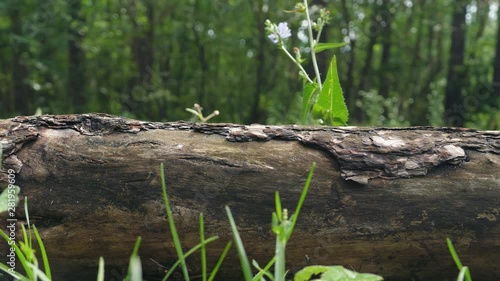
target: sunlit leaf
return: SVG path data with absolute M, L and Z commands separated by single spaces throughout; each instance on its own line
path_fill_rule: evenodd
M 320 93 L 317 101 L 313 108 L 313 117 L 316 119 L 323 119 L 326 125 L 341 126 L 347 124 L 348 116 L 348 110 L 344 100 L 344 98 L 340 84 L 337 71 L 336 57 L 334 56 L 330 64 L 325 82 L 324 83 L 323 88 Z

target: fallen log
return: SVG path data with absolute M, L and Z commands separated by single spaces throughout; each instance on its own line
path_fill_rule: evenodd
M 390 280 L 451 280 L 457 277 L 457 270 L 446 247 L 446 237 L 451 238 L 464 264 L 470 267 L 476 280 L 497 280 L 500 271 L 500 132 L 468 129 L 419 127 L 393 128 L 278 126 L 222 124 L 200 124 L 184 122 L 159 123 L 133 120 L 102 114 L 74 115 L 17 117 L 0 121 L 0 141 L 3 147 L 2 188 L 6 185 L 7 169 L 15 170 L 15 181 L 21 188 L 21 195 L 29 198 L 30 220 L 40 230 L 56 280 L 95 280 L 99 255 L 105 257 L 107 280 L 121 280 L 125 274 L 130 254 L 137 236 L 142 236 L 140 255 L 147 280 L 159 280 L 176 259 L 162 198 L 159 174 L 160 163 L 164 163 L 168 191 L 183 246 L 187 249 L 199 243 L 198 215 L 204 213 L 207 236 L 218 235 L 220 239 L 208 245 L 208 264 L 213 266 L 231 234 L 224 206 L 230 206 L 250 257 L 263 265 L 273 256 L 275 239 L 270 227 L 275 191 L 280 192 L 284 207 L 294 210 L 312 162 L 318 163 L 310 190 L 287 251 L 287 265 L 291 273 L 312 264 L 341 265 L 359 271 L 379 274 Z M 217 280 L 239 280 L 242 275 L 234 248 L 225 262 Z M 189 259 L 190 270 L 199 272 L 199 257 Z M 24 212 L 17 208 L 18 224 L 24 223 Z

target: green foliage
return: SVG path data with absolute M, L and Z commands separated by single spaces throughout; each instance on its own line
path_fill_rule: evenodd
M 29 220 L 27 197 L 25 197 L 25 201 L 24 203 L 28 228 L 27 232 L 24 226 L 22 226 L 23 234 L 23 240 L 16 243 L 10 239 L 8 235 L 4 231 L 0 229 L 0 235 L 14 251 L 17 259 L 20 263 L 26 275 L 22 274 L 18 271 L 11 272 L 10 267 L 5 264 L 0 264 L 0 270 L 4 271 L 7 274 L 19 280 L 28 281 L 35 281 L 39 279 L 43 281 L 51 281 L 51 272 L 46 251 L 42 239 L 35 226 L 33 224 L 33 233 L 32 234 L 31 227 Z M 42 259 L 44 270 L 39 269 L 38 260 L 36 256 L 32 241 L 34 232 Z
M 322 124 L 337 126 L 342 125 L 347 125 L 348 115 L 348 110 L 345 103 L 337 71 L 336 57 L 334 56 L 332 61 L 329 66 L 326 80 L 322 83 L 321 77 L 316 57 L 316 54 L 326 50 L 338 48 L 348 45 L 345 43 L 318 43 L 323 27 L 330 22 L 330 14 L 328 10 L 324 9 L 320 9 L 320 15 L 315 23 L 312 21 L 309 13 L 308 0 L 303 3 L 298 3 L 295 7 L 294 12 L 301 14 L 305 13 L 308 30 L 310 49 L 314 50 L 311 54 L 312 63 L 315 71 L 315 79 L 311 79 L 301 64 L 306 60 L 302 59 L 300 48 L 294 47 L 295 58 L 289 53 L 285 46 L 285 42 L 292 35 L 286 22 L 282 22 L 278 26 L 267 19 L 265 23 L 268 36 L 274 44 L 288 56 L 299 69 L 299 74 L 303 79 L 303 86 L 301 120 L 303 124 L 306 124 L 312 110 L 312 117 Z M 313 26 L 317 33 L 316 39 L 313 39 Z
M 267 276 L 271 280 L 279 280 L 284 281 L 286 277 L 285 257 L 286 245 L 292 234 L 299 214 L 306 197 L 316 164 L 314 162 L 309 171 L 307 179 L 293 215 L 289 217 L 287 209 L 282 209 L 281 200 L 278 192 L 275 193 L 275 204 L 276 210 L 272 216 L 272 230 L 276 235 L 275 255 L 271 261 L 267 264 L 265 268 L 261 268 L 255 260 L 251 263 L 259 270 L 257 274 L 253 276 L 247 254 L 243 243 L 240 236 L 235 222 L 231 212 L 228 206 L 226 206 L 226 210 L 235 242 L 245 281 L 258 280 L 265 280 L 263 276 Z M 274 263 L 274 275 L 268 270 Z

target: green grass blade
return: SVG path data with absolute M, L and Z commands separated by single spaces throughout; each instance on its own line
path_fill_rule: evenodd
M 16 272 L 12 272 L 10 271 L 10 267 L 2 263 L 0 263 L 0 270 L 4 271 L 7 274 L 11 276 L 17 280 L 22 280 L 24 278 L 28 279 L 20 274 L 21 273 Z
M 33 230 L 39 247 L 42 258 L 43 263 L 44 267 L 45 275 L 50 279 L 52 279 L 50 266 L 49 263 L 48 257 L 41 237 L 35 225 L 33 225 Z
M 134 246 L 131 256 L 135 256 L 134 257 L 138 255 L 138 251 L 142 240 L 142 237 L 140 236 L 138 236 L 134 245 Z
M 32 264 L 30 263 L 28 264 L 31 269 L 36 275 L 34 277 L 35 279 L 33 280 L 37 280 L 40 279 L 42 281 L 51 281 L 51 279 L 50 279 L 40 270 L 36 264 Z
M 464 267 L 461 262 L 451 240 L 448 238 L 446 239 L 448 248 L 456 265 L 460 272 L 463 268 Z M 466 276 L 465 276 L 467 281 L 472 281 L 471 275 L 469 270 L 466 270 Z
M 468 272 L 468 268 L 469 267 L 465 266 L 460 270 L 458 277 L 457 276 L 457 281 L 464 281 L 466 277 L 466 273 Z
M 127 275 L 124 279 L 124 281 L 129 281 L 131 280 L 132 272 L 133 268 L 132 267 L 133 259 L 137 257 L 138 255 L 138 251 L 142 240 L 141 236 L 138 236 L 134 245 L 129 261 L 129 265 L 127 273 Z
M 97 277 L 97 281 L 104 281 L 105 275 L 105 273 L 104 260 L 102 256 L 99 259 L 99 264 Z
M 26 257 L 19 247 L 16 243 L 11 244 L 10 246 L 14 248 L 17 257 L 22 266 L 25 271 L 28 278 L 28 279 L 33 280 L 33 272 L 29 266 L 29 263 Z M 2 236 L 9 245 L 9 243 L 9 238 L 6 233 L 2 230 L 0 228 L 0 236 Z
M 314 161 L 309 169 L 309 173 L 298 203 L 292 219 L 292 223 L 290 231 L 287 237 L 287 242 L 293 232 L 295 226 L 300 212 L 306 197 L 313 175 L 316 165 Z
M 252 281 L 260 281 L 264 274 L 265 274 L 270 271 L 269 270 L 274 264 L 276 259 L 275 255 L 262 270 L 257 273 L 254 277 Z
M 24 243 L 27 245 L 29 245 L 29 237 L 26 231 L 26 229 L 24 225 L 25 224 L 21 224 L 21 227 L 23 234 Z
M 208 276 L 208 281 L 213 281 L 222 263 L 227 255 L 228 252 L 232 244 L 232 243 L 230 240 L 226 245 L 222 253 L 212 271 L 209 277 Z
M 26 218 L 28 229 L 29 236 L 27 237 L 28 239 L 28 244 L 29 248 L 33 249 L 32 244 L 31 229 L 30 218 L 29 220 L 28 202 L 28 197 L 25 197 L 24 207 L 25 209 Z
M 251 281 L 252 279 L 252 273 L 249 261 L 242 241 L 238 231 L 233 217 L 229 207 L 227 205 L 226 208 L 226 212 L 228 216 L 230 223 L 231 228 L 236 246 L 242 269 L 245 281 Z
M 171 208 L 169 203 L 168 196 L 166 191 L 166 187 L 164 171 L 164 166 L 161 162 L 160 170 L 162 189 L 164 202 L 166 209 L 170 229 L 177 255 L 180 261 L 183 274 L 185 281 L 189 281 L 190 279 L 181 244 L 176 228 L 175 223 L 173 219 Z
M 141 262 L 139 257 L 135 255 L 131 259 L 129 267 L 130 267 L 130 277 L 131 281 L 142 281 L 142 267 Z
M 36 257 L 33 261 L 33 263 L 28 263 L 28 265 L 33 271 L 34 275 L 33 279 L 36 281 L 38 280 L 38 277 L 39 271 L 37 271 L 38 267 L 38 263 L 36 259 Z
M 178 259 L 170 268 L 167 273 L 162 280 L 163 281 L 167 280 L 170 276 L 180 264 L 181 263 L 181 259 Z M 184 254 L 183 258 L 184 260 L 189 256 L 195 252 L 202 247 L 201 243 L 192 248 Z M 204 244 L 207 244 L 219 238 L 218 236 L 214 236 L 207 239 L 206 239 Z
M 261 280 L 261 277 L 264 275 L 270 279 L 268 280 L 275 280 L 273 276 L 269 271 L 262 268 L 261 268 L 257 262 L 258 261 L 253 260 L 252 263 L 252 264 L 255 268 L 259 270 L 259 274 L 261 274 L 259 278 L 260 279 L 256 279 L 256 276 L 254 276 L 253 280 Z
M 203 214 L 201 213 L 200 212 L 199 221 L 200 235 L 201 251 L 201 257 L 202 277 L 202 281 L 206 281 L 207 279 L 207 274 L 206 255 L 206 248 L 204 242 L 205 239 L 204 226 Z

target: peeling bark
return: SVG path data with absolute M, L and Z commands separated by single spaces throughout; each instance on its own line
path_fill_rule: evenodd
M 275 191 L 280 191 L 284 207 L 293 208 L 299 196 L 311 162 L 317 162 L 317 167 L 308 197 L 288 250 L 288 265 L 292 272 L 310 264 L 341 264 L 361 271 L 377 273 L 391 280 L 441 280 L 455 278 L 456 270 L 446 249 L 445 238 L 449 237 L 455 242 L 463 262 L 471 267 L 475 279 L 494 280 L 499 273 L 496 261 L 500 260 L 500 224 L 500 132 L 468 129 L 419 127 L 405 128 L 381 128 L 278 126 L 222 124 L 198 124 L 183 122 L 161 123 L 132 120 L 103 114 L 18 117 L 0 121 L 0 141 L 3 146 L 3 181 L 6 169 L 14 169 L 23 196 L 29 196 L 30 216 L 42 234 L 55 274 L 64 280 L 78 276 L 82 280 L 95 280 L 98 256 L 105 256 L 109 278 L 124 273 L 135 238 L 142 235 L 141 255 L 144 269 L 152 281 L 165 271 L 158 264 L 168 267 L 176 259 L 168 230 L 159 181 L 159 163 L 165 162 L 168 189 L 174 206 L 174 214 L 185 248 L 198 244 L 197 214 L 204 212 L 207 235 L 219 235 L 220 239 L 209 246 L 209 264 L 215 262 L 225 243 L 231 236 L 224 210 L 224 205 L 229 205 L 236 219 L 250 256 L 263 264 L 273 255 L 274 239 L 269 227 Z M 233 251 L 217 280 L 234 280 L 240 277 L 239 263 Z M 189 265 L 196 271 L 196 257 Z M 25 214 L 18 212 L 19 224 Z

